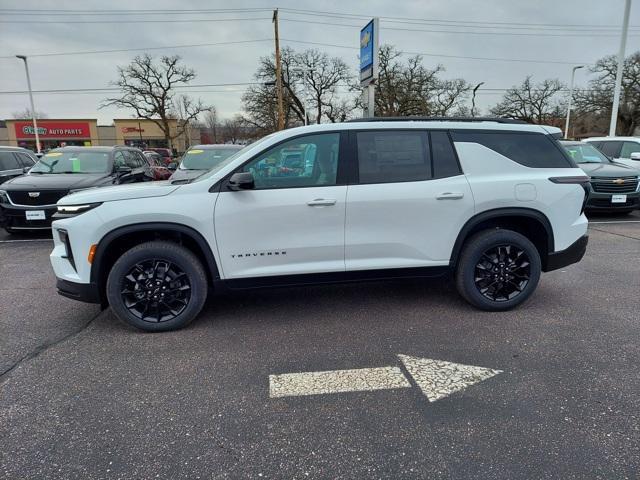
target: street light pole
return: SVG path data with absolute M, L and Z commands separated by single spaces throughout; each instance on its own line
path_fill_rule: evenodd
M 570 86 L 568 103 L 564 135 L 564 139 L 567 139 L 568 137 L 570 118 L 570 114 L 572 106 L 572 98 L 574 83 L 575 74 L 576 70 L 584 67 L 584 65 L 577 65 L 579 66 L 574 66 L 572 70 Z
M 33 125 L 35 133 L 36 145 L 37 153 L 41 153 L 38 128 L 37 125 L 36 115 L 33 98 L 29 72 L 27 60 L 27 57 L 23 55 L 16 55 L 16 57 L 24 61 L 25 68 L 28 87 L 30 102 L 32 118 Z
M 626 44 L 629 20 L 630 9 L 631 5 L 631 0 L 626 0 L 623 19 L 622 32 L 619 51 L 618 53 L 616 78 L 610 125 L 609 136 L 615 136 L 616 132 L 618 111 L 619 107 L 619 100 L 621 88 L 623 69 Z

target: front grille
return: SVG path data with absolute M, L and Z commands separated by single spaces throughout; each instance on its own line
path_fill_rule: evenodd
M 53 205 L 57 203 L 57 201 L 68 194 L 68 190 L 42 190 L 32 189 L 34 190 L 22 191 L 11 191 L 7 193 L 12 203 L 18 205 L 32 206 Z M 30 193 L 34 194 L 37 193 L 40 195 L 33 197 Z
M 638 178 L 634 176 L 630 177 L 606 178 L 591 177 L 591 184 L 594 191 L 600 193 L 631 193 L 635 192 L 638 186 Z M 620 182 L 621 179 L 624 182 Z

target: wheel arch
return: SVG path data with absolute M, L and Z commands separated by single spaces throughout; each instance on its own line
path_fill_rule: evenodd
M 513 230 L 526 236 L 536 247 L 540 255 L 543 272 L 547 267 L 548 255 L 554 251 L 554 240 L 553 229 L 549 220 L 543 213 L 535 209 L 516 207 L 487 210 L 475 215 L 467 221 L 460 231 L 454 244 L 450 260 L 450 267 L 455 271 L 462 249 L 467 239 L 472 235 L 480 231 L 495 228 L 503 228 Z
M 162 240 L 175 242 L 185 247 L 194 253 L 202 263 L 205 269 L 210 287 L 221 278 L 215 257 L 208 243 L 202 235 L 194 229 L 186 225 L 169 222 L 146 222 L 124 226 L 113 230 L 105 235 L 98 243 L 92 264 L 90 278 L 98 287 L 101 299 L 106 304 L 106 298 L 105 291 L 106 279 L 111 268 L 119 256 L 127 250 L 139 244 L 154 240 Z

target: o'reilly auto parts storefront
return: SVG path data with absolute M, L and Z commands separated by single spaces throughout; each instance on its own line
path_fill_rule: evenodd
M 97 121 L 93 119 L 83 119 L 79 120 L 38 120 L 38 132 L 42 150 L 45 150 L 62 146 L 85 146 L 98 145 Z M 31 120 L 6 120 L 9 144 L 36 150 L 35 131 Z

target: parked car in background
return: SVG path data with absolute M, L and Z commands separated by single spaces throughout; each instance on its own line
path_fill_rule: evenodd
M 166 166 L 162 160 L 161 156 L 155 152 L 149 151 L 144 151 L 145 158 L 146 158 L 150 166 L 151 170 L 154 180 L 166 180 L 171 177 L 172 171 Z
M 585 139 L 584 141 L 593 145 L 617 163 L 622 163 L 633 168 L 640 169 L 640 137 L 619 137 L 613 136 L 611 137 L 593 137 Z
M 178 167 L 171 177 L 171 180 L 189 180 L 197 177 L 219 164 L 243 148 L 241 145 L 213 144 L 208 145 L 198 145 L 191 148 L 185 153 Z
M 25 174 L 37 161 L 37 159 L 33 153 L 26 149 L 18 147 L 12 147 L 0 146 L 0 184 L 10 179 Z
M 173 155 L 171 149 L 167 148 L 146 148 L 145 151 L 151 151 L 156 153 L 160 155 L 161 159 L 165 166 L 168 166 L 170 162 L 171 164 L 173 161 Z
M 640 171 L 623 164 L 613 162 L 605 155 L 589 143 L 573 141 L 560 141 L 564 148 L 583 171 L 589 175 L 591 189 L 587 203 L 585 207 L 587 211 L 613 211 L 621 213 L 628 213 L 640 207 Z
M 65 147 L 52 150 L 46 154 L 31 167 L 28 174 L 19 176 L 0 185 L 0 226 L 11 233 L 17 230 L 29 230 L 50 229 L 53 215 L 56 211 L 56 202 L 66 195 L 93 188 L 119 184 L 149 181 L 153 179 L 149 164 L 140 150 L 128 147 Z

